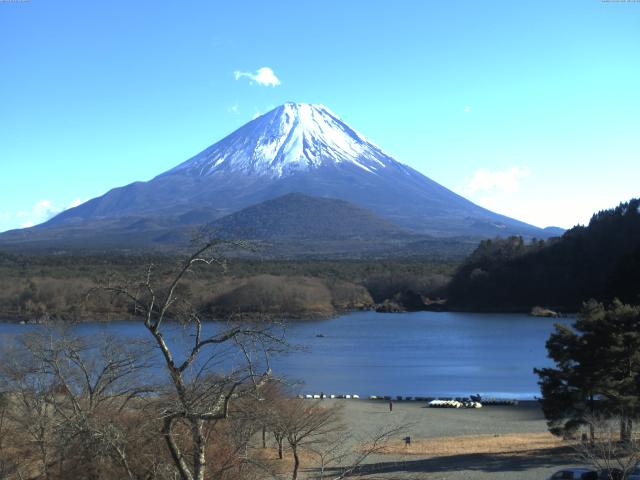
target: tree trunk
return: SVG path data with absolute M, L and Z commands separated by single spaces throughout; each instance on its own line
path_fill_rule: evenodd
M 281 435 L 274 433 L 274 437 L 277 443 L 278 447 L 278 457 L 281 461 L 283 458 L 283 438 Z
M 632 422 L 631 418 L 630 418 L 625 415 L 622 415 L 620 421 L 620 440 L 623 444 L 627 444 L 631 442 L 631 436 Z
M 58 461 L 59 469 L 59 474 L 62 479 L 63 477 L 64 468 L 65 454 L 65 450 L 63 449 L 61 449 Z
M 595 413 L 595 401 L 594 396 L 592 393 L 589 397 L 589 406 L 591 417 L 591 421 L 589 421 L 589 427 L 590 443 L 593 445 L 595 441 L 595 427 L 592 421 L 594 417 Z
M 632 439 L 633 425 L 633 420 L 631 417 L 627 417 L 626 420 L 626 436 L 625 443 L 630 444 L 631 444 Z
M 192 434 L 195 447 L 194 458 L 194 480 L 204 480 L 206 469 L 206 444 L 203 433 L 203 420 L 194 420 L 192 423 Z
M 297 447 L 293 446 L 292 449 L 293 454 L 294 458 L 294 467 L 292 476 L 292 480 L 297 480 L 297 477 L 300 464 L 299 455 L 298 457 Z
M 173 460 L 178 470 L 181 480 L 194 480 L 192 475 L 183 457 L 180 449 L 172 434 L 172 426 L 173 422 L 171 418 L 167 417 L 164 421 L 164 425 L 162 430 L 162 434 L 164 438 Z
M 37 443 L 39 444 L 40 456 L 43 468 L 44 475 L 47 480 L 51 478 L 50 466 L 44 440 L 41 440 Z

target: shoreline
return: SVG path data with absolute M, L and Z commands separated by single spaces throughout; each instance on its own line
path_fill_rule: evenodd
M 329 320 L 338 317 L 361 312 L 371 312 L 383 314 L 409 314 L 422 312 L 441 313 L 497 314 L 517 314 L 526 315 L 533 318 L 574 318 L 578 312 L 560 312 L 559 316 L 555 317 L 531 314 L 531 309 L 476 309 L 454 308 L 426 308 L 418 310 L 390 311 L 378 310 L 375 305 L 371 308 L 337 310 L 332 313 L 310 313 L 305 315 L 281 313 L 275 314 L 261 314 L 256 312 L 238 313 L 225 318 L 217 318 L 211 317 L 201 319 L 205 322 L 248 321 L 253 322 L 258 321 L 271 322 L 297 322 Z M 97 323 L 106 323 L 137 320 L 139 317 L 122 315 L 117 318 L 105 318 L 84 316 L 79 319 L 73 319 L 62 316 L 48 315 L 42 315 L 38 317 L 4 312 L 0 312 L 0 323 L 16 324 L 42 325 L 59 323 L 66 324 Z
M 426 406 L 431 400 L 448 400 L 469 401 L 472 394 L 464 395 L 421 395 L 417 396 L 397 395 L 372 395 L 346 394 L 330 394 L 314 392 L 315 393 L 299 393 L 292 396 L 308 401 L 336 401 L 359 402 L 368 402 L 378 404 L 387 404 L 392 401 L 395 404 L 423 404 Z M 481 395 L 481 400 L 482 408 L 505 407 L 519 407 L 517 406 L 529 407 L 540 404 L 537 395 L 518 394 L 502 395 L 499 391 L 494 394 L 489 393 Z

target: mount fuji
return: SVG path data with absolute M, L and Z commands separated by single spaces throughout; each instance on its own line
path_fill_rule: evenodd
M 515 235 L 544 238 L 554 233 L 484 209 L 442 186 L 410 167 L 396 160 L 345 123 L 324 105 L 287 103 L 251 121 L 190 159 L 146 182 L 138 182 L 112 190 L 79 206 L 63 212 L 42 225 L 0 235 L 0 243 L 37 241 L 44 242 L 48 239 L 81 238 L 84 232 L 100 232 L 101 238 L 110 238 L 113 244 L 124 246 L 132 242 L 154 244 L 173 237 L 172 231 L 208 224 L 233 213 L 237 216 L 248 207 L 292 193 L 343 201 L 368 211 L 411 235 L 428 235 L 432 237 L 471 237 L 476 238 Z M 284 209 L 279 212 L 286 217 L 288 211 Z

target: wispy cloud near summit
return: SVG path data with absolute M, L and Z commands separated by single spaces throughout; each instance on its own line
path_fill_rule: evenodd
M 474 173 L 473 177 L 467 181 L 467 191 L 472 194 L 478 192 L 486 192 L 491 191 L 511 193 L 518 191 L 520 180 L 529 176 L 530 172 L 527 167 L 514 166 L 502 171 L 478 170 Z
M 61 208 L 54 205 L 51 201 L 46 199 L 40 200 L 29 210 L 19 210 L 14 216 L 20 223 L 20 228 L 28 228 L 46 221 L 65 210 L 76 207 L 82 203 L 81 198 L 76 198 L 65 208 Z
M 269 86 L 274 87 L 279 86 L 281 82 L 274 72 L 270 67 L 261 67 L 255 72 L 249 72 L 235 71 L 234 74 L 236 80 L 240 80 L 241 78 L 245 78 L 249 79 L 250 84 L 256 83 L 261 86 Z

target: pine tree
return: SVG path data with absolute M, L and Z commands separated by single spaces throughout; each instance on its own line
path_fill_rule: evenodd
M 590 301 L 584 304 L 578 319 L 571 328 L 556 324 L 556 329 L 547 342 L 548 355 L 556 364 L 555 368 L 534 369 L 539 378 L 542 396 L 540 402 L 551 432 L 558 435 L 571 434 L 595 415 L 617 416 L 621 418 L 620 440 L 629 441 L 634 420 L 640 413 L 640 307 L 625 305 L 616 299 L 608 309 L 598 302 Z M 591 425 L 591 435 L 593 439 L 593 429 Z

